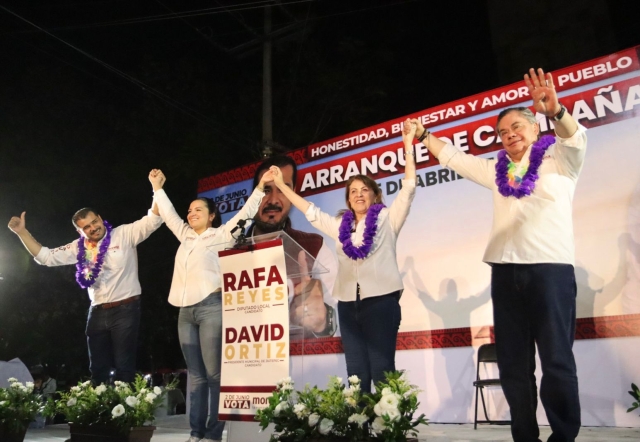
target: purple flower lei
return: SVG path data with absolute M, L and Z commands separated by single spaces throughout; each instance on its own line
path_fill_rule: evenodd
M 86 260 L 86 256 L 85 239 L 82 235 L 78 240 L 78 250 L 76 268 L 76 280 L 80 286 L 84 289 L 91 287 L 95 282 L 99 275 L 110 244 L 112 227 L 109 222 L 105 220 L 103 223 L 106 228 L 106 234 L 100 245 L 97 258 L 95 265 Z
M 519 199 L 532 193 L 539 177 L 537 174 L 545 153 L 550 146 L 555 143 L 555 136 L 547 135 L 540 138 L 532 147 L 529 159 L 529 166 L 527 172 L 525 173 L 519 186 L 515 188 L 509 185 L 508 180 L 508 171 L 509 159 L 505 150 L 501 150 L 498 154 L 498 160 L 495 166 L 496 174 L 496 183 L 500 194 L 506 197 L 513 196 Z
M 354 215 L 352 211 L 348 210 L 343 214 L 341 223 L 339 229 L 339 240 L 342 244 L 342 248 L 345 254 L 350 258 L 354 260 L 366 258 L 370 252 L 377 229 L 377 222 L 380 211 L 386 206 L 383 204 L 372 204 L 368 210 L 365 219 L 365 226 L 362 245 L 358 247 L 354 246 L 351 240 L 351 231 L 354 220 Z

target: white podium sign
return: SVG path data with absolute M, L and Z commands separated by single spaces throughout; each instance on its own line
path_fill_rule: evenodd
M 221 376 L 221 395 L 219 405 L 219 420 L 253 421 L 256 410 L 265 407 L 277 381 L 289 375 L 289 317 L 286 266 L 282 240 L 275 240 L 251 245 L 246 249 L 225 250 L 219 253 L 222 277 L 223 323 Z

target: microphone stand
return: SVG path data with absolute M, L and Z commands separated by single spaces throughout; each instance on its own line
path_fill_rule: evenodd
M 242 219 L 238 221 L 237 226 L 232 229 L 231 234 L 235 233 L 236 231 L 240 230 L 239 236 L 235 237 L 235 243 L 232 249 L 240 249 L 253 250 L 253 245 L 248 243 L 248 238 L 247 238 L 245 225 L 247 220 Z

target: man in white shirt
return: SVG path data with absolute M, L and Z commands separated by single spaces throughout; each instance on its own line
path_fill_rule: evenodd
M 81 236 L 78 240 L 54 249 L 45 248 L 26 230 L 25 211 L 18 217 L 12 217 L 8 226 L 21 240 L 24 246 L 39 264 L 48 266 L 77 265 L 76 279 L 82 288 L 87 288 L 91 304 L 89 311 L 86 330 L 92 379 L 95 385 L 108 382 L 111 369 L 116 368 L 115 379 L 127 382 L 134 381 L 138 333 L 140 318 L 140 300 L 141 288 L 138 278 L 137 245 L 143 241 L 163 223 L 155 205 L 147 215 L 138 221 L 113 228 L 92 208 L 81 209 L 72 216 L 72 223 Z
M 296 279 L 294 283 L 294 292 L 290 297 L 290 327 L 292 337 L 323 337 L 332 336 L 337 332 L 338 322 L 332 291 L 337 273 L 337 263 L 333 254 L 326 245 L 321 235 L 292 229 L 289 214 L 292 204 L 278 189 L 273 182 L 267 182 L 264 187 L 265 193 L 249 233 L 251 236 L 264 234 L 282 230 L 290 236 L 322 266 L 327 269 L 328 273 L 311 273 L 313 277 L 305 277 L 303 281 Z M 278 155 L 267 159 L 260 164 L 254 174 L 253 187 L 255 188 L 264 174 L 273 166 L 278 166 L 282 171 L 286 183 L 293 189 L 297 179 L 297 166 L 294 160 L 288 156 Z
M 586 142 L 585 128 L 579 125 L 558 100 L 551 74 L 531 69 L 525 80 L 536 111 L 553 121 L 557 138 L 546 136 L 540 138 L 540 128 L 533 113 L 525 107 L 505 109 L 499 114 L 496 130 L 504 148 L 495 159 L 484 159 L 467 154 L 433 136 L 416 120 L 418 138 L 442 164 L 466 178 L 491 190 L 493 194 L 493 226 L 484 259 L 492 268 L 491 292 L 493 304 L 495 339 L 502 387 L 510 407 L 513 439 L 517 442 L 536 442 L 540 440 L 536 418 L 537 390 L 535 374 L 535 353 L 537 345 L 542 371 L 540 397 L 552 430 L 549 442 L 574 441 L 580 429 L 580 409 L 575 359 L 572 350 L 575 331 L 576 293 L 572 215 L 572 199 L 585 156 Z

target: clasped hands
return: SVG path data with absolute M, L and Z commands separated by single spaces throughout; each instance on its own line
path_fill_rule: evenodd
M 163 186 L 166 181 L 166 177 L 160 169 L 152 169 L 149 174 L 148 178 L 152 185 L 154 191 L 158 190 L 163 188 Z

